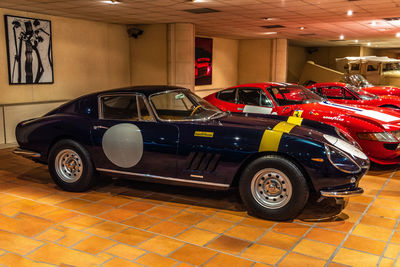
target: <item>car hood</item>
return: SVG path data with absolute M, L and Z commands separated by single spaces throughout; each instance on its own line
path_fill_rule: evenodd
M 225 127 L 246 128 L 263 131 L 266 130 L 270 130 L 281 131 L 273 128 L 281 122 L 291 123 L 290 121 L 288 122 L 289 117 L 285 116 L 274 115 L 246 114 L 235 113 L 216 120 L 219 124 Z M 289 134 L 308 139 L 317 140 L 326 144 L 326 140 L 323 136 L 324 134 L 336 137 L 343 140 L 343 137 L 339 135 L 335 127 L 327 124 L 312 120 L 305 119 L 300 117 L 300 123 L 298 124 L 290 130 Z
M 400 112 L 391 109 L 369 106 L 345 105 L 325 101 L 323 102 L 314 103 L 299 105 L 299 109 L 309 112 L 316 112 L 325 117 L 328 116 L 334 118 L 342 118 L 347 116 L 370 122 L 374 124 L 387 125 L 393 124 L 394 125 L 400 125 Z

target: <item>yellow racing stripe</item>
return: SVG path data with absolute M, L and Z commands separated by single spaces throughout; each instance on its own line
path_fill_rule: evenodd
M 278 151 L 279 146 L 283 133 L 288 133 L 297 125 L 301 125 L 303 119 L 301 118 L 293 117 L 289 117 L 287 122 L 283 121 L 279 123 L 271 130 L 265 130 L 260 143 L 259 148 L 259 152 L 266 151 L 274 151 L 274 152 Z

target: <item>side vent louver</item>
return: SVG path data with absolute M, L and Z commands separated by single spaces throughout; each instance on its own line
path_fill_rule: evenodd
M 186 169 L 190 170 L 203 171 L 211 172 L 215 170 L 218 164 L 220 158 L 220 154 L 216 154 L 199 152 L 191 152 L 187 160 L 186 165 Z

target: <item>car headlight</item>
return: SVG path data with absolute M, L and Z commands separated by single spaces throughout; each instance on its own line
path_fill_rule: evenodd
M 357 173 L 361 171 L 361 167 L 350 157 L 344 153 L 344 152 L 337 149 L 332 146 L 328 145 L 325 144 L 325 148 L 328 159 L 334 167 L 335 167 L 341 171 L 347 173 Z
M 357 134 L 357 135 L 360 139 L 365 140 L 375 141 L 388 142 L 399 142 L 399 140 L 394 137 L 391 133 L 385 132 L 371 132 L 367 133 L 362 132 L 358 133 Z
M 353 145 L 343 140 L 336 137 L 330 135 L 324 134 L 324 138 L 331 144 L 341 150 L 349 154 L 350 156 L 366 160 L 368 158 L 360 149 Z
M 356 140 L 347 133 L 338 128 L 335 127 L 335 130 L 338 136 L 342 138 L 343 140 L 348 142 L 356 147 L 361 150 L 361 146 L 356 142 Z
M 400 130 L 398 131 L 392 131 L 391 134 L 396 138 L 399 140 L 400 140 Z

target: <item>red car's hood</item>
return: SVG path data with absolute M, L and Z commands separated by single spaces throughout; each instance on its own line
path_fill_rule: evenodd
M 393 110 L 384 108 L 380 108 L 371 106 L 365 106 L 361 107 L 354 105 L 343 105 L 326 101 L 322 102 L 299 105 L 299 107 L 305 111 L 310 112 L 316 112 L 323 116 L 323 118 L 330 119 L 339 118 L 345 116 L 349 116 L 353 117 L 374 123 L 378 123 L 384 126 L 391 127 L 391 126 L 398 127 L 400 126 L 400 112 Z

